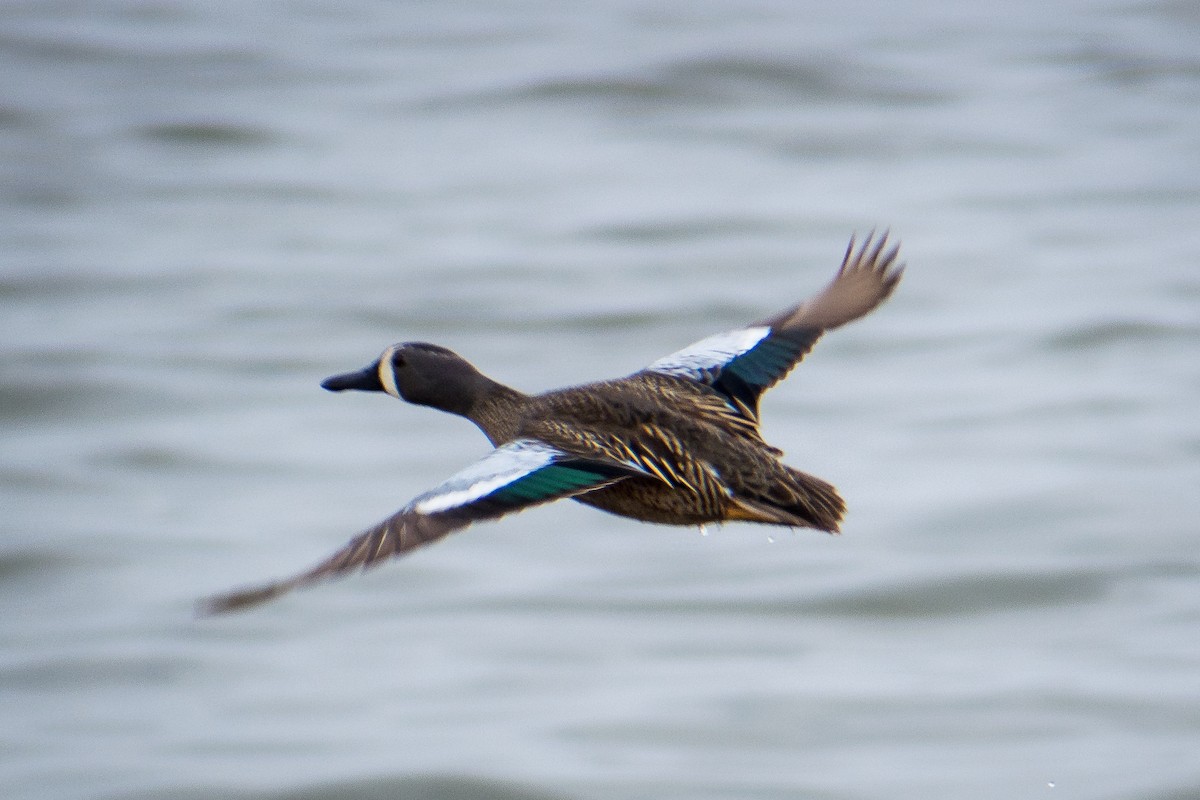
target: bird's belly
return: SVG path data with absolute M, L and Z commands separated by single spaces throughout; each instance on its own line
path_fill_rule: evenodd
M 710 507 L 699 496 L 673 488 L 657 480 L 632 478 L 624 480 L 616 484 L 576 496 L 575 500 L 607 512 L 651 523 L 678 525 L 697 525 L 720 521 L 724 516 L 724 508 Z

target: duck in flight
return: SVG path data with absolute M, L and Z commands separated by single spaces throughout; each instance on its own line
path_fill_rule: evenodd
M 881 304 L 895 289 L 904 268 L 885 235 L 856 244 L 852 238 L 835 278 L 814 297 L 747 327 L 707 337 L 626 377 L 530 395 L 493 381 L 448 348 L 421 342 L 391 345 L 366 369 L 327 378 L 321 385 L 329 391 L 374 391 L 465 417 L 477 425 L 495 448 L 487 456 L 414 499 L 395 514 L 357 536 L 318 565 L 295 576 L 201 600 L 201 614 L 223 613 L 261 603 L 298 587 L 366 568 L 434 541 L 465 526 L 568 497 L 602 510 L 647 522 L 690 526 L 737 521 L 837 532 L 846 506 L 833 485 L 782 463 L 782 451 L 764 442 L 759 429 L 759 398 L 801 360 L 823 333 L 863 316 Z

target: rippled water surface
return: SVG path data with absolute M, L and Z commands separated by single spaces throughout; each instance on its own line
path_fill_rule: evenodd
M 1018 798 L 1180 800 L 1200 795 L 1200 18 L 1190 2 L 949 3 L 206 3 L 6 3 L 0 14 L 0 598 L 0 781 L 6 798 L 392 798 L 479 800 Z M 646 526 L 566 502 L 472 529 L 386 568 L 224 619 L 194 620 L 196 597 L 304 567 L 488 449 L 469 423 L 379 395 L 331 396 L 319 379 L 365 364 L 393 340 L 431 340 L 456 349 L 493 376 L 528 392 L 630 372 L 702 336 L 749 322 L 807 295 L 830 277 L 850 233 L 880 225 L 902 238 L 909 271 L 895 297 L 872 317 L 829 336 L 763 404 L 765 433 L 795 465 L 837 482 L 851 508 L 841 537 L 736 524 L 706 532 Z

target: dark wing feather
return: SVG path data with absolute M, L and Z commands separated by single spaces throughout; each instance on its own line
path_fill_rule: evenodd
M 903 265 L 895 265 L 899 245 L 887 248 L 887 233 L 875 240 L 873 233 L 857 248 L 852 237 L 837 275 L 826 288 L 808 300 L 745 328 L 708 337 L 650 364 L 647 371 L 699 381 L 720 392 L 749 419 L 757 420 L 758 401 L 762 393 L 779 381 L 804 357 L 823 333 L 867 314 L 881 303 L 892 293 L 903 272 Z
M 635 465 L 579 457 L 540 441 L 526 438 L 504 444 L 480 461 L 413 500 L 400 511 L 351 540 L 344 547 L 314 567 L 295 576 L 256 587 L 234 591 L 202 601 L 197 610 L 204 615 L 222 613 L 256 605 L 302 586 L 368 567 L 431 542 L 480 520 L 492 519 L 542 503 L 586 492 L 612 483 L 631 474 L 647 474 Z

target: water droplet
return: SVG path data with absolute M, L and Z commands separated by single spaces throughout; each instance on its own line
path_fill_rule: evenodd
M 698 526 L 699 528 L 700 536 L 704 537 L 708 536 L 708 529 L 706 525 L 702 524 Z
M 773 535 L 769 535 L 768 534 L 767 539 L 768 544 L 774 544 L 776 540 L 774 536 Z
M 1047 784 L 1048 788 L 1055 788 L 1056 784 L 1054 781 L 1048 781 Z

